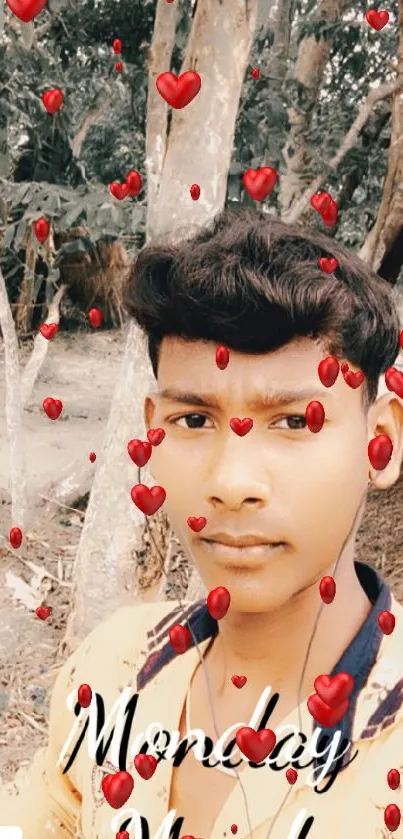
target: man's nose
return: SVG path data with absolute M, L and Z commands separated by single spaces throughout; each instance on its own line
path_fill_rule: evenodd
M 261 452 L 256 453 L 256 442 L 237 437 L 231 430 L 221 450 L 217 455 L 216 451 L 214 461 L 211 465 L 209 477 L 207 481 L 207 501 L 215 507 L 222 506 L 232 510 L 239 510 L 245 505 L 264 507 L 269 503 L 270 497 L 269 475 L 263 466 Z M 249 433 L 253 434 L 253 430 Z

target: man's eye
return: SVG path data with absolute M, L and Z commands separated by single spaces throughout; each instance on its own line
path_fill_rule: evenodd
M 276 421 L 274 424 L 276 427 L 280 427 L 279 424 L 283 423 L 282 429 L 292 430 L 296 430 L 305 429 L 307 425 L 305 415 L 289 415 L 291 416 L 284 417 Z
M 174 424 L 182 428 L 193 429 L 197 429 L 206 428 L 205 422 L 212 422 L 204 415 L 195 413 L 185 415 L 174 420 Z M 212 425 L 206 427 L 212 427 Z

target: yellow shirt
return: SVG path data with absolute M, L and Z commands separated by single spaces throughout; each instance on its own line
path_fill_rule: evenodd
M 64 665 L 58 675 L 51 699 L 49 744 L 37 753 L 24 781 L 4 785 L 0 795 L 0 825 L 20 825 L 24 839 L 75 837 L 83 839 L 113 839 L 126 820 L 136 812 L 147 820 L 148 831 L 127 826 L 131 839 L 167 839 L 191 834 L 191 825 L 186 824 L 178 831 L 180 814 L 167 815 L 173 760 L 161 759 L 151 780 L 142 780 L 133 766 L 133 755 L 138 753 L 149 724 L 158 722 L 169 732 L 177 731 L 189 683 L 199 662 L 198 650 L 192 647 L 184 654 L 174 657 L 138 689 L 137 675 L 158 645 L 158 633 L 167 633 L 169 625 L 183 621 L 171 602 L 124 607 L 92 632 Z M 392 792 L 387 783 L 387 773 L 392 768 L 403 771 L 403 609 L 392 597 L 390 609 L 396 617 L 395 631 L 389 636 L 383 636 L 376 660 L 364 687 L 359 692 L 351 731 L 352 753 L 359 753 L 339 774 L 326 792 L 317 793 L 312 786 L 312 758 L 307 751 L 300 763 L 310 764 L 304 769 L 298 768 L 298 781 L 291 787 L 284 775 L 290 759 L 281 753 L 277 761 L 285 770 L 275 771 L 268 765 L 256 769 L 245 763 L 241 776 L 248 804 L 251 833 L 247 821 L 243 795 L 238 782 L 224 804 L 212 830 L 211 839 L 231 838 L 231 824 L 238 824 L 237 839 L 266 839 L 274 819 L 286 795 L 286 800 L 269 839 L 387 839 L 391 836 L 384 823 L 384 809 L 393 802 L 403 810 L 402 788 Z M 133 792 L 121 810 L 114 810 L 104 798 L 100 783 L 106 773 L 119 771 L 118 748 L 121 736 L 110 746 L 102 767 L 97 765 L 94 748 L 89 755 L 89 743 L 94 741 L 97 702 L 95 692 L 101 696 L 107 718 L 119 698 L 122 724 L 132 714 L 126 765 L 134 780 Z M 79 684 L 91 685 L 93 694 L 91 708 L 74 710 Z M 315 725 L 307 709 L 306 697 L 301 705 L 302 727 L 310 744 Z M 298 713 L 296 708 L 276 731 L 278 741 L 294 729 L 282 727 L 293 725 L 299 731 Z M 74 757 L 74 748 L 87 721 L 87 728 L 83 740 Z M 116 712 L 107 731 L 119 732 Z M 403 837 L 403 825 L 392 836 Z M 208 645 L 207 638 L 199 645 L 202 652 Z M 296 733 L 294 752 L 300 741 Z M 325 787 L 326 779 L 318 783 L 319 788 Z M 201 795 L 200 789 L 194 791 L 195 798 Z

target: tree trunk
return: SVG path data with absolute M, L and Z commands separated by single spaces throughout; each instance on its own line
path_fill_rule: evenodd
M 150 209 L 152 231 L 155 236 L 180 235 L 181 229 L 186 233 L 210 221 L 224 205 L 238 106 L 256 21 L 256 1 L 234 0 L 198 0 L 196 11 L 186 49 L 181 72 L 193 69 L 201 75 L 202 86 L 198 95 L 185 109 L 173 111 L 171 128 L 157 200 Z M 197 182 L 201 190 L 200 199 L 194 202 L 190 195 L 190 186 Z
M 330 40 L 322 36 L 317 40 L 313 35 L 302 39 L 299 46 L 295 75 L 297 81 L 303 88 L 303 102 L 299 108 L 290 108 L 288 112 L 290 124 L 290 130 L 283 152 L 286 168 L 280 180 L 280 200 L 283 216 L 287 213 L 306 187 L 308 182 L 306 173 L 310 160 L 310 155 L 307 134 L 310 128 L 312 107 L 318 96 L 322 81 L 325 68 L 330 55 L 331 47 Z M 314 17 L 316 21 L 325 20 L 331 23 L 336 21 L 343 12 L 348 0 L 322 0 Z
M 154 215 L 166 152 L 168 131 L 168 106 L 158 92 L 156 85 L 157 76 L 170 66 L 175 38 L 177 11 L 177 4 L 171 5 L 164 0 L 158 0 L 152 41 L 149 53 L 148 67 L 149 71 L 147 104 L 146 153 L 145 165 L 147 174 L 147 209 L 146 238 L 149 242 L 153 235 Z
M 391 137 L 388 158 L 387 172 L 385 179 L 382 200 L 379 209 L 376 222 L 369 234 L 360 252 L 360 256 L 376 271 L 383 277 L 393 284 L 396 282 L 403 264 L 403 84 L 403 0 L 399 1 L 399 38 L 398 75 L 399 89 L 395 90 L 392 107 Z
M 0 268 L 0 325 L 4 341 L 6 393 L 5 408 L 8 443 L 9 447 L 11 508 L 12 527 L 19 527 L 23 530 L 25 526 L 28 511 L 26 493 L 26 475 L 22 421 L 21 389 L 18 340 L 9 302 L 7 291 L 3 275 Z
M 25 260 L 24 273 L 17 305 L 16 318 L 16 326 L 18 335 L 26 335 L 29 331 L 31 327 L 33 315 L 34 291 L 35 276 L 36 254 L 32 242 L 32 229 L 28 226 L 25 242 Z
M 268 63 L 266 68 L 267 76 L 270 81 L 271 94 L 275 94 L 280 95 L 286 78 L 291 32 L 291 17 L 293 0 L 278 0 L 273 22 L 274 37 L 270 51 Z
M 195 68 L 202 78 L 202 91 L 188 107 L 173 114 L 158 194 L 153 187 L 153 200 L 147 204 L 150 216 L 149 235 L 153 239 L 163 234 L 179 234 L 180 224 L 189 227 L 204 224 L 223 208 L 238 106 L 255 24 L 256 0 L 249 0 L 246 10 L 244 0 L 199 0 L 188 43 L 183 69 Z M 130 489 L 138 477 L 126 451 L 128 439 L 143 435 L 142 413 L 144 396 L 151 381 L 150 366 L 146 357 L 144 341 L 132 322 L 128 328 L 127 343 L 109 417 L 104 450 L 100 455 L 75 564 L 74 604 L 66 634 L 66 644 L 70 649 L 115 608 L 133 601 L 134 591 L 130 584 L 143 542 L 143 518 L 131 502 Z M 194 181 L 201 185 L 201 199 L 196 203 L 190 198 L 189 189 Z M 156 67 L 152 59 L 150 67 L 151 84 L 155 84 Z M 168 65 L 159 68 L 159 72 L 170 70 Z M 150 90 L 149 104 L 155 100 Z M 148 137 L 148 150 L 153 147 Z

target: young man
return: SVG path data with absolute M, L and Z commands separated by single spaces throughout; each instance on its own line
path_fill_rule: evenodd
M 35 759 L 24 790 L 8 786 L 0 798 L 1 823 L 24 827 L 24 839 L 60 836 L 106 839 L 126 830 L 130 836 L 217 839 L 234 834 L 240 839 L 356 839 L 380 839 L 396 828 L 402 800 L 398 774 L 403 754 L 403 611 L 377 573 L 355 559 L 355 541 L 369 484 L 384 491 L 398 479 L 403 452 L 403 406 L 394 389 L 377 398 L 379 377 L 394 364 L 399 351 L 399 323 L 387 285 L 335 240 L 252 213 L 225 213 L 190 242 L 144 249 L 134 266 L 127 289 L 127 309 L 145 331 L 158 389 L 145 403 L 146 427 L 164 429 L 164 440 L 153 447 L 149 465 L 154 483 L 166 489 L 165 510 L 209 592 L 221 586 L 230 591 L 230 607 L 221 621 L 213 620 L 206 604 L 146 604 L 120 610 L 92 633 L 61 669 L 52 695 L 49 744 Z M 337 723 L 318 724 L 306 706 L 318 676 L 332 676 L 347 672 L 354 684 L 346 699 L 328 700 L 325 707 L 348 706 Z M 239 727 L 274 730 L 278 739 L 274 750 L 257 764 L 241 753 L 234 736 Z M 102 778 L 125 770 L 135 779 L 132 794 L 115 810 L 105 798 Z M 368 444 L 379 435 L 388 435 L 394 448 L 386 468 L 376 470 L 368 458 Z M 329 355 L 366 378 L 348 376 L 344 365 L 332 387 L 323 384 L 317 368 Z M 141 752 L 158 757 L 156 772 L 147 780 L 140 778 L 132 759 Z M 191 628 L 191 646 L 180 655 L 173 650 L 171 628 L 179 624 Z M 325 416 L 321 431 L 310 431 L 305 414 L 309 402 L 321 402 Z M 332 602 L 323 606 L 318 587 L 326 575 L 334 578 L 337 591 Z M 76 690 L 89 683 L 93 696 L 90 708 L 79 708 Z M 124 698 L 96 747 L 96 737 L 121 694 Z M 206 525 L 197 533 L 187 524 L 189 517 L 205 517 Z M 228 366 L 215 363 L 219 346 L 229 348 Z M 339 263 L 330 275 L 318 265 L 323 256 Z M 187 744 L 174 748 L 189 730 L 196 729 Z M 245 434 L 246 419 L 254 422 Z

